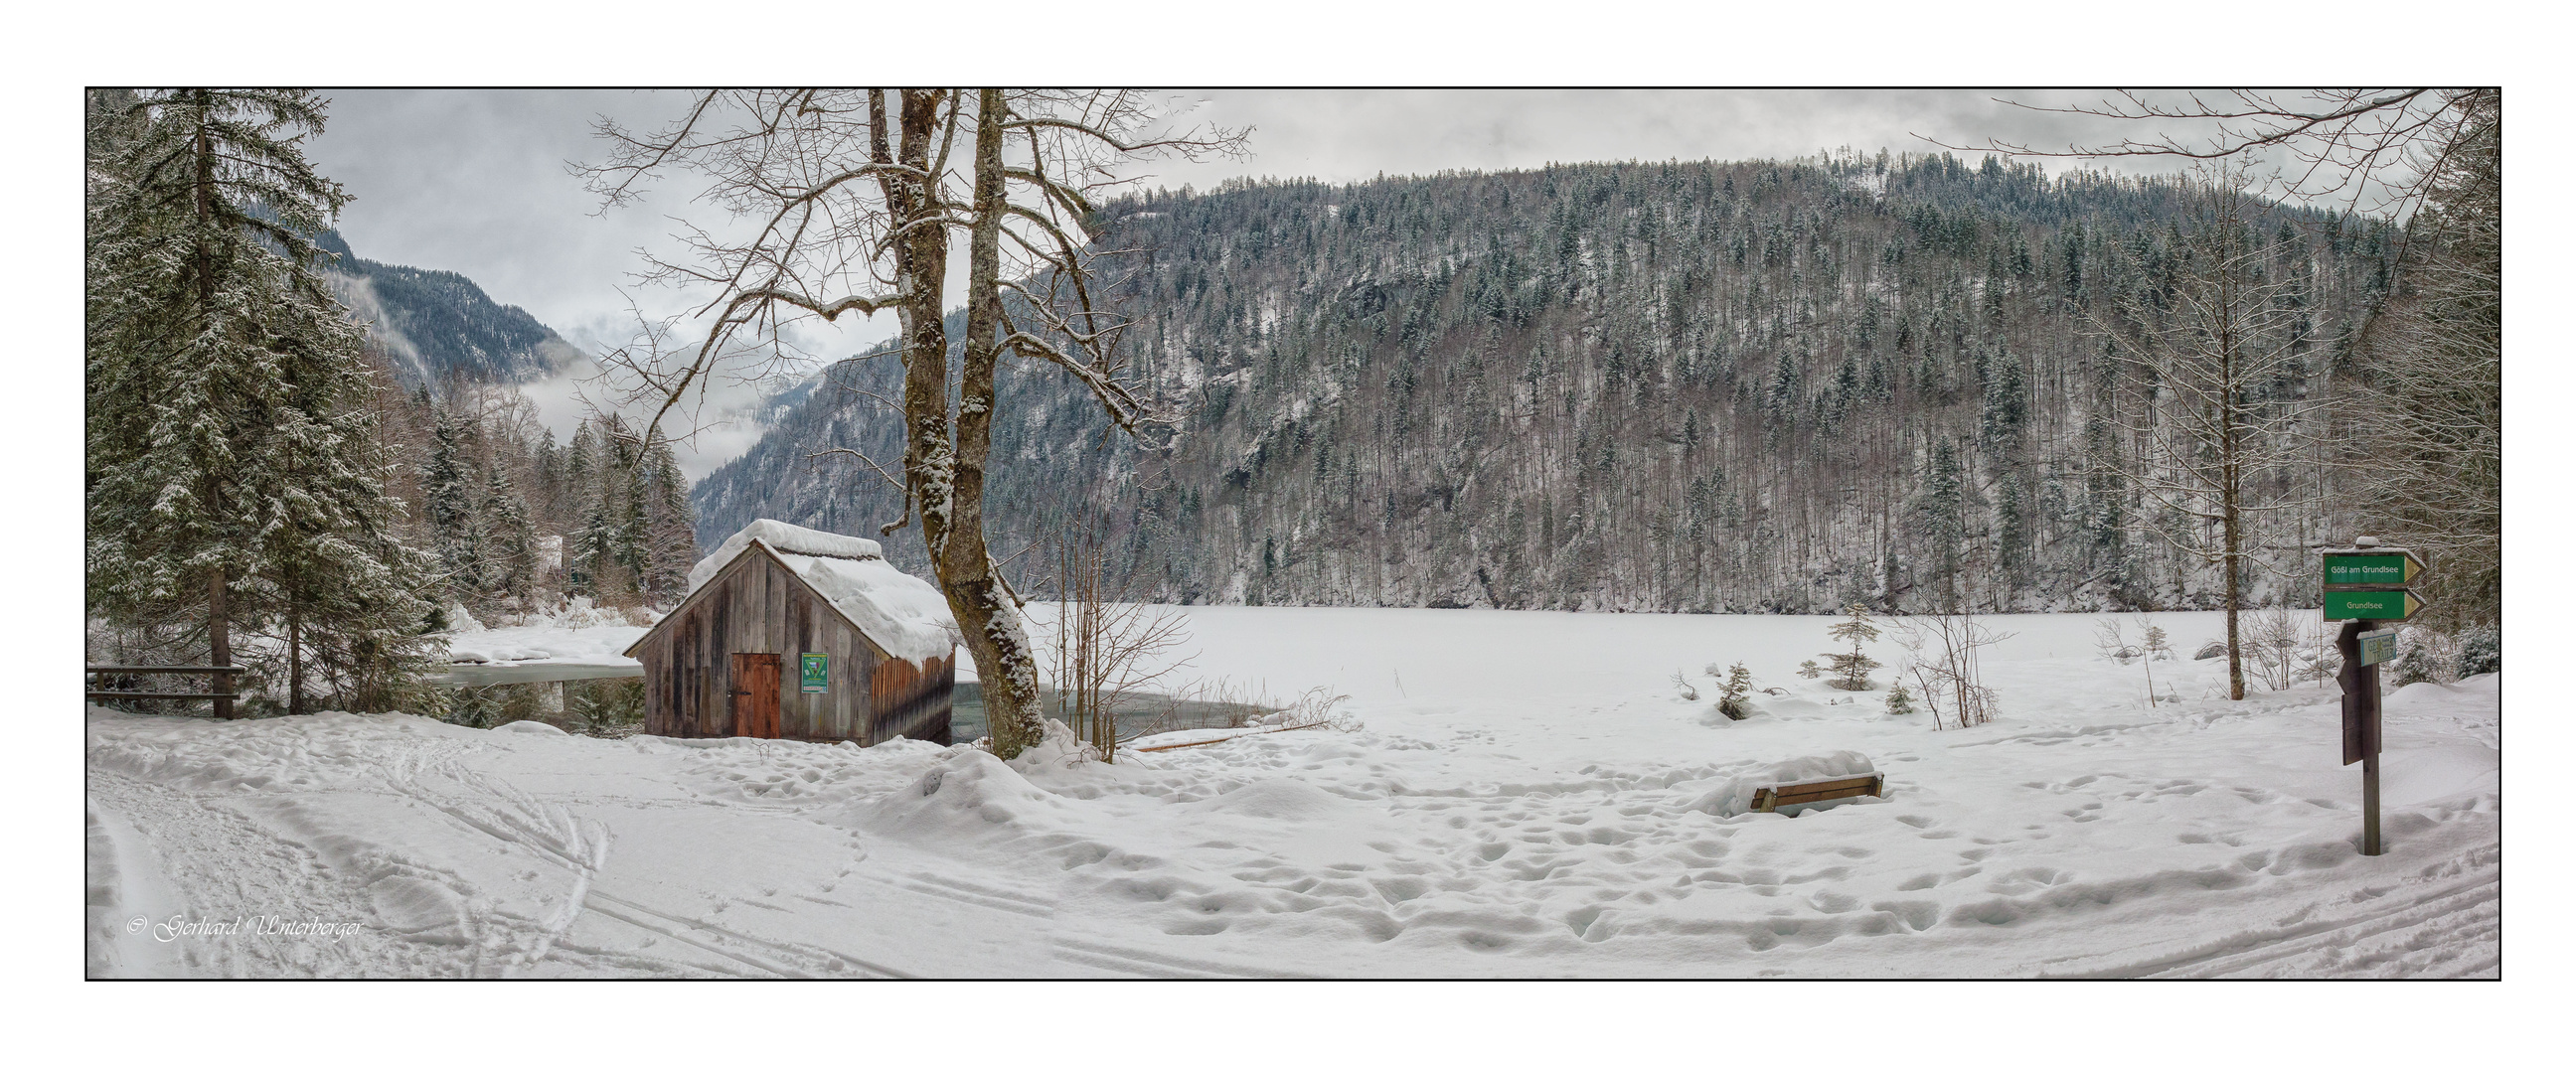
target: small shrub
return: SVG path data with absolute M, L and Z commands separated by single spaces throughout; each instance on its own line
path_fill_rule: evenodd
M 2136 618 L 2141 630 L 2140 650 L 2147 659 L 2172 661 L 2174 654 L 2167 631 L 2142 614 Z
M 1747 718 L 1749 712 L 1745 706 L 1753 687 L 1753 679 L 1748 669 L 1741 661 L 1730 666 L 1720 687 L 1719 711 L 1731 719 L 1740 720 Z
M 2401 626 L 2397 639 L 2398 657 L 2394 662 L 2381 667 L 2383 688 L 2394 688 L 2419 682 L 2447 683 L 2453 680 L 2461 662 L 2462 648 L 2458 637 L 2442 633 L 2426 625 Z
M 2242 640 L 2247 658 L 2247 669 L 2259 684 L 2272 691 L 2286 690 L 2304 680 L 2313 680 L 2320 665 L 2326 668 L 2321 676 L 2330 676 L 2341 661 L 2335 652 L 2333 634 L 2323 621 L 2288 608 L 2269 608 L 2245 616 Z
M 1813 659 L 1802 661 L 1798 673 L 1800 677 L 1813 680 L 1821 676 L 1823 671 Z
M 1899 682 L 1893 685 L 1886 695 L 1885 700 L 1887 711 L 1891 714 L 1901 715 L 1913 713 L 1912 696 L 1903 683 Z
M 2501 672 L 2501 646 L 2500 633 L 2492 627 L 2473 627 L 2463 633 L 2457 673 L 2462 677 L 2478 674 Z
M 1673 674 L 1672 681 L 1683 701 L 1696 701 L 1700 699 L 1700 695 L 1696 688 L 1683 671 L 1677 669 Z

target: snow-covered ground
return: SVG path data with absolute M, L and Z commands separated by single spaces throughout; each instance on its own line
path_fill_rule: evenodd
M 587 598 L 581 598 L 549 615 L 529 616 L 524 624 L 488 628 L 462 609 L 452 607 L 448 613 L 458 628 L 447 637 L 449 662 L 464 664 L 558 663 L 588 666 L 638 666 L 637 661 L 623 655 L 623 651 L 646 633 L 650 627 L 633 620 L 650 614 L 591 607 Z
M 1093 765 L 1035 756 L 1009 765 L 964 747 L 582 738 L 527 724 L 480 732 L 407 716 L 330 714 L 223 724 L 89 712 L 87 747 L 91 976 L 2136 976 L 2497 976 L 2499 969 L 2499 701 L 2494 676 L 2393 691 L 2387 702 L 2384 857 L 2358 855 L 2360 769 L 2340 767 L 2335 694 L 2327 683 L 2224 701 L 2222 661 L 2187 658 L 2220 629 L 2215 614 L 2160 614 L 2184 658 L 2153 668 L 2183 700 L 2148 709 L 2142 668 L 2095 657 L 2089 615 L 1993 618 L 2016 635 L 1985 662 L 2003 714 L 1989 726 L 1945 730 L 1791 673 L 1829 647 L 1825 618 L 1193 607 L 1199 674 L 1264 682 L 1275 697 L 1331 684 L 1365 729 L 1271 733 Z M 1889 796 L 1790 816 L 1740 812 L 1745 792 L 1767 775 L 1861 768 L 1887 773 Z M 1716 717 L 1704 665 L 1743 660 L 1767 688 L 1744 723 Z M 1681 701 L 1669 679 L 1687 669 L 1704 699 Z

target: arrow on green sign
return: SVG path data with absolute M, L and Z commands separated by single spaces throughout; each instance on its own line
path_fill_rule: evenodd
M 2379 591 L 2330 591 L 2324 594 L 2323 617 L 2329 621 L 2360 619 L 2391 621 L 2409 620 L 2427 604 L 2410 590 L 2383 590 Z
M 2409 583 L 2426 570 L 2425 564 L 2410 551 L 2395 549 L 2385 552 L 2328 552 L 2323 555 L 2325 573 L 2324 582 L 2327 586 L 2350 585 L 2398 586 Z

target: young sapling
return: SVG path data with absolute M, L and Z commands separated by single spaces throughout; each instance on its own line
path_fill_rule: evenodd
M 1846 607 L 1847 620 L 1830 626 L 1829 632 L 1837 641 L 1850 643 L 1851 652 L 1823 653 L 1830 662 L 1834 676 L 1828 683 L 1836 688 L 1851 691 L 1860 691 L 1874 688 L 1868 673 L 1883 665 L 1867 656 L 1862 647 L 1863 643 L 1878 639 L 1879 631 L 1865 607 L 1856 603 Z
M 1745 706 L 1753 687 L 1753 680 L 1748 668 L 1740 661 L 1729 668 L 1720 688 L 1719 711 L 1734 720 L 1744 720 L 1750 713 Z

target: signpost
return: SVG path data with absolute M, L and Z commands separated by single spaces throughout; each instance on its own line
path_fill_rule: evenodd
M 801 685 L 800 692 L 812 694 L 827 692 L 829 654 L 812 652 L 800 654 Z
M 2408 621 L 2426 604 L 2405 586 L 2429 569 L 2423 561 L 2407 549 L 2381 547 L 2373 537 L 2358 537 L 2353 548 L 2323 551 L 2324 619 L 2344 622 L 2336 643 L 2345 664 L 2336 677 L 2342 688 L 2343 764 L 2363 764 L 2363 855 L 2382 855 L 2379 796 L 2379 758 L 2381 750 L 2381 715 L 2378 665 L 2395 656 L 2395 630 L 2378 628 L 2382 623 Z

